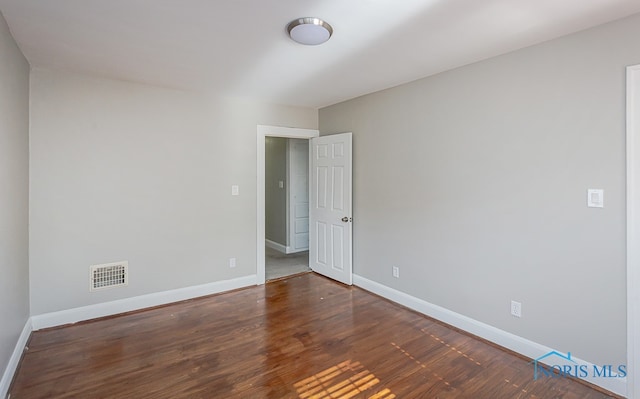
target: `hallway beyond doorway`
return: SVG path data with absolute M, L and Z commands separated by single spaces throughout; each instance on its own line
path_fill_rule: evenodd
M 305 251 L 292 254 L 285 254 L 271 248 L 265 246 L 265 258 L 266 280 L 272 280 L 287 276 L 304 272 L 311 271 L 309 267 L 309 252 Z

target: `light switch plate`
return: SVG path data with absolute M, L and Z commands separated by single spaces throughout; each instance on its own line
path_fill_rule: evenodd
M 603 208 L 604 206 L 604 193 L 602 189 L 588 189 L 587 203 L 588 207 L 599 208 Z
M 232 190 L 231 194 L 234 196 L 238 196 L 239 194 L 239 186 L 237 185 L 232 185 Z
M 277 183 L 279 184 L 279 188 L 282 189 L 284 188 L 284 181 L 281 180 Z

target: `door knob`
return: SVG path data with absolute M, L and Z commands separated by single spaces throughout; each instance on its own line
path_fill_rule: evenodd
M 344 218 L 343 216 L 342 220 L 341 218 L 342 222 L 350 222 L 351 220 L 350 218 L 345 216 Z

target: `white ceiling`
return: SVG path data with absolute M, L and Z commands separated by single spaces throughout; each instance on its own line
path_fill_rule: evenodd
M 12 33 L 32 67 L 50 67 L 163 86 L 210 92 L 216 95 L 235 96 L 256 100 L 318 108 L 487 58 L 640 12 L 640 1 L 636 0 L 54 0 L 0 0 L 0 10 L 9 24 Z M 334 35 L 327 43 L 317 46 L 302 46 L 287 38 L 285 27 L 292 19 L 308 16 L 323 18 L 334 27 Z

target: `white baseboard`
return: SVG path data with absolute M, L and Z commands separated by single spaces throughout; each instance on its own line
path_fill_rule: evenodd
M 0 398 L 6 398 L 13 378 L 14 376 L 29 338 L 32 331 L 32 323 L 30 317 L 26 322 L 15 346 L 14 350 L 6 367 L 0 381 Z
M 286 254 L 292 254 L 307 251 L 309 250 L 309 247 L 303 248 L 294 249 L 293 247 L 289 246 L 287 246 L 286 249 Z
M 279 243 L 267 239 L 266 238 L 265 243 L 266 246 L 282 253 L 287 253 L 288 247 Z
M 534 359 L 552 351 L 553 349 L 505 331 L 436 305 L 355 274 L 353 274 L 353 284 L 366 290 L 411 309 L 485 339 L 529 358 Z M 591 376 L 582 379 L 618 395 L 627 396 L 627 383 L 626 378 L 595 378 Z M 572 357 L 575 362 L 586 365 L 591 371 L 594 365 L 578 358 Z M 532 366 L 532 379 L 533 377 L 533 364 Z
M 58 326 L 122 313 L 166 304 L 250 286 L 256 285 L 257 278 L 256 274 L 238 278 L 172 290 L 155 293 L 87 306 L 33 316 L 31 318 L 33 330 Z
M 32 330 L 58 326 L 77 322 L 175 302 L 255 285 L 257 276 L 251 275 L 234 279 L 139 296 L 120 300 L 34 316 L 27 321 L 19 338 L 9 362 L 0 381 L 0 398 L 6 397 L 10 385 Z M 376 282 L 354 274 L 353 284 L 418 312 L 456 327 L 532 359 L 554 350 L 548 347 L 507 332 L 399 291 Z M 594 378 L 590 376 L 583 380 L 625 397 L 627 392 L 626 378 Z M 574 361 L 592 368 L 592 364 L 574 357 Z

